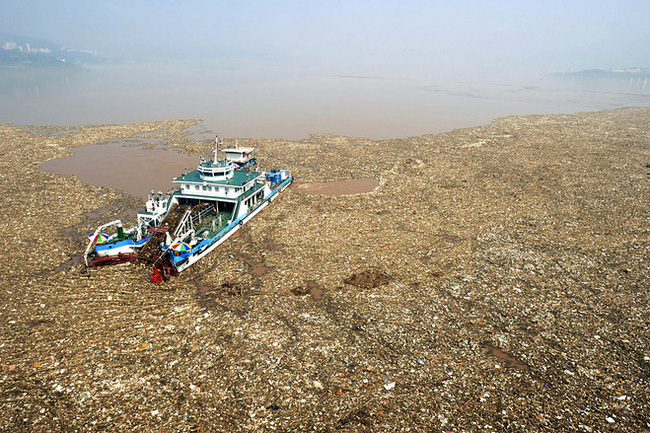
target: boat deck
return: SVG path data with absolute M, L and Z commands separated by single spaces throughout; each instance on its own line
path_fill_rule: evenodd
M 195 222 L 195 231 L 198 236 L 204 239 L 207 239 L 213 237 L 229 224 L 232 217 L 232 212 L 224 211 L 212 212 L 204 217 L 199 221 Z

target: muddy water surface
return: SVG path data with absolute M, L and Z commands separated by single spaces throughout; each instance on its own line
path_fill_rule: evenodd
M 309 194 L 334 195 L 345 195 L 365 193 L 370 192 L 376 188 L 379 184 L 378 179 L 367 178 L 362 179 L 352 179 L 348 180 L 322 183 L 309 183 L 296 185 L 296 191 Z
M 151 190 L 166 192 L 173 187 L 171 179 L 186 171 L 195 169 L 199 162 L 199 157 L 184 155 L 170 149 L 163 149 L 156 147 L 152 149 L 144 149 L 140 147 L 126 146 L 121 142 L 114 142 L 105 144 L 86 146 L 73 149 L 74 155 L 70 157 L 45 161 L 40 170 L 63 175 L 76 175 L 83 183 L 122 190 L 132 195 L 146 199 Z
M 46 161 L 41 165 L 41 170 L 62 175 L 74 175 L 81 181 L 88 184 L 122 190 L 134 196 L 146 199 L 151 190 L 165 192 L 176 186 L 170 181 L 175 177 L 196 168 L 200 157 L 181 154 L 172 149 L 167 149 L 161 146 L 145 149 L 132 142 L 117 141 L 110 143 L 86 146 L 73 149 L 74 156 Z M 296 185 L 296 190 L 302 193 L 328 195 L 346 195 L 372 192 L 379 184 L 379 180 L 370 178 L 364 178 L 322 183 L 309 183 Z

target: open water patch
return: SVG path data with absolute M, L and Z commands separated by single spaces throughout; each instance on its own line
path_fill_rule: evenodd
M 168 191 L 173 188 L 172 178 L 195 168 L 199 162 L 199 157 L 180 154 L 175 150 L 169 148 L 165 149 L 158 145 L 146 149 L 137 145 L 131 140 L 122 140 L 104 144 L 90 145 L 71 149 L 74 156 L 46 161 L 41 166 L 41 170 L 60 175 L 74 175 L 81 181 L 87 184 L 121 190 L 131 195 L 146 199 L 151 190 L 158 191 Z
M 373 191 L 379 184 L 379 180 L 372 178 L 364 178 L 360 179 L 354 179 L 339 181 L 320 183 L 308 183 L 295 185 L 298 192 L 309 194 L 332 195 L 348 195 L 366 193 Z

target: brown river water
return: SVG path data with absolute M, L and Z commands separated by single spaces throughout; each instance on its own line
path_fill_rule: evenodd
M 81 181 L 87 184 L 117 189 L 146 200 L 152 190 L 166 192 L 175 187 L 172 178 L 195 168 L 199 162 L 199 157 L 181 154 L 172 149 L 164 149 L 159 146 L 147 149 L 118 141 L 104 144 L 86 146 L 73 149 L 74 156 L 51 160 L 42 163 L 41 170 L 62 175 L 74 175 Z M 379 185 L 379 180 L 365 178 L 323 183 L 296 184 L 297 192 L 310 194 L 333 195 L 344 195 L 370 192 Z
M 123 124 L 152 120 L 204 118 L 202 127 L 211 130 L 211 136 L 302 139 L 315 132 L 376 139 L 397 138 L 442 132 L 456 128 L 483 125 L 498 117 L 509 115 L 590 111 L 630 106 L 649 106 L 650 88 L 646 79 L 566 79 L 535 75 L 516 78 L 488 74 L 472 81 L 433 70 L 423 76 L 374 76 L 335 74 L 275 74 L 185 64 L 114 64 L 67 70 L 43 70 L 37 69 L 3 70 L 0 74 L 0 110 L 2 121 L 26 125 L 52 125 Z
M 194 170 L 199 162 L 199 157 L 184 155 L 170 149 L 164 150 L 158 148 L 146 149 L 140 147 L 126 146 L 120 142 L 86 146 L 73 149 L 74 155 L 70 157 L 50 160 L 43 163 L 40 170 L 63 175 L 75 175 L 83 182 L 88 184 L 122 190 L 132 195 L 146 199 L 151 190 L 166 192 L 175 186 L 170 180 L 188 170 Z
M 322 183 L 315 183 L 297 184 L 295 187 L 298 192 L 310 194 L 333 195 L 345 195 L 365 193 L 370 192 L 376 188 L 379 184 L 378 179 L 366 178 L 361 179 L 355 179 Z

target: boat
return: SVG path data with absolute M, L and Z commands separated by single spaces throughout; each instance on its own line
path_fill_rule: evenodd
M 92 267 L 138 261 L 152 264 L 154 268 L 151 280 L 158 283 L 178 274 L 200 260 L 228 239 L 278 197 L 292 182 L 294 177 L 285 169 L 274 169 L 268 172 L 257 170 L 253 147 L 223 149 L 224 158 L 218 158 L 221 141 L 217 136 L 215 140 L 214 158 L 209 161 L 202 157 L 196 169 L 171 179 L 178 186 L 168 194 L 151 191 L 144 210 L 138 213 L 136 225 L 128 229 L 123 228 L 121 220 L 115 220 L 100 226 L 88 238 L 89 242 L 84 253 L 84 260 L 87 267 Z M 111 235 L 104 231 L 115 231 Z

